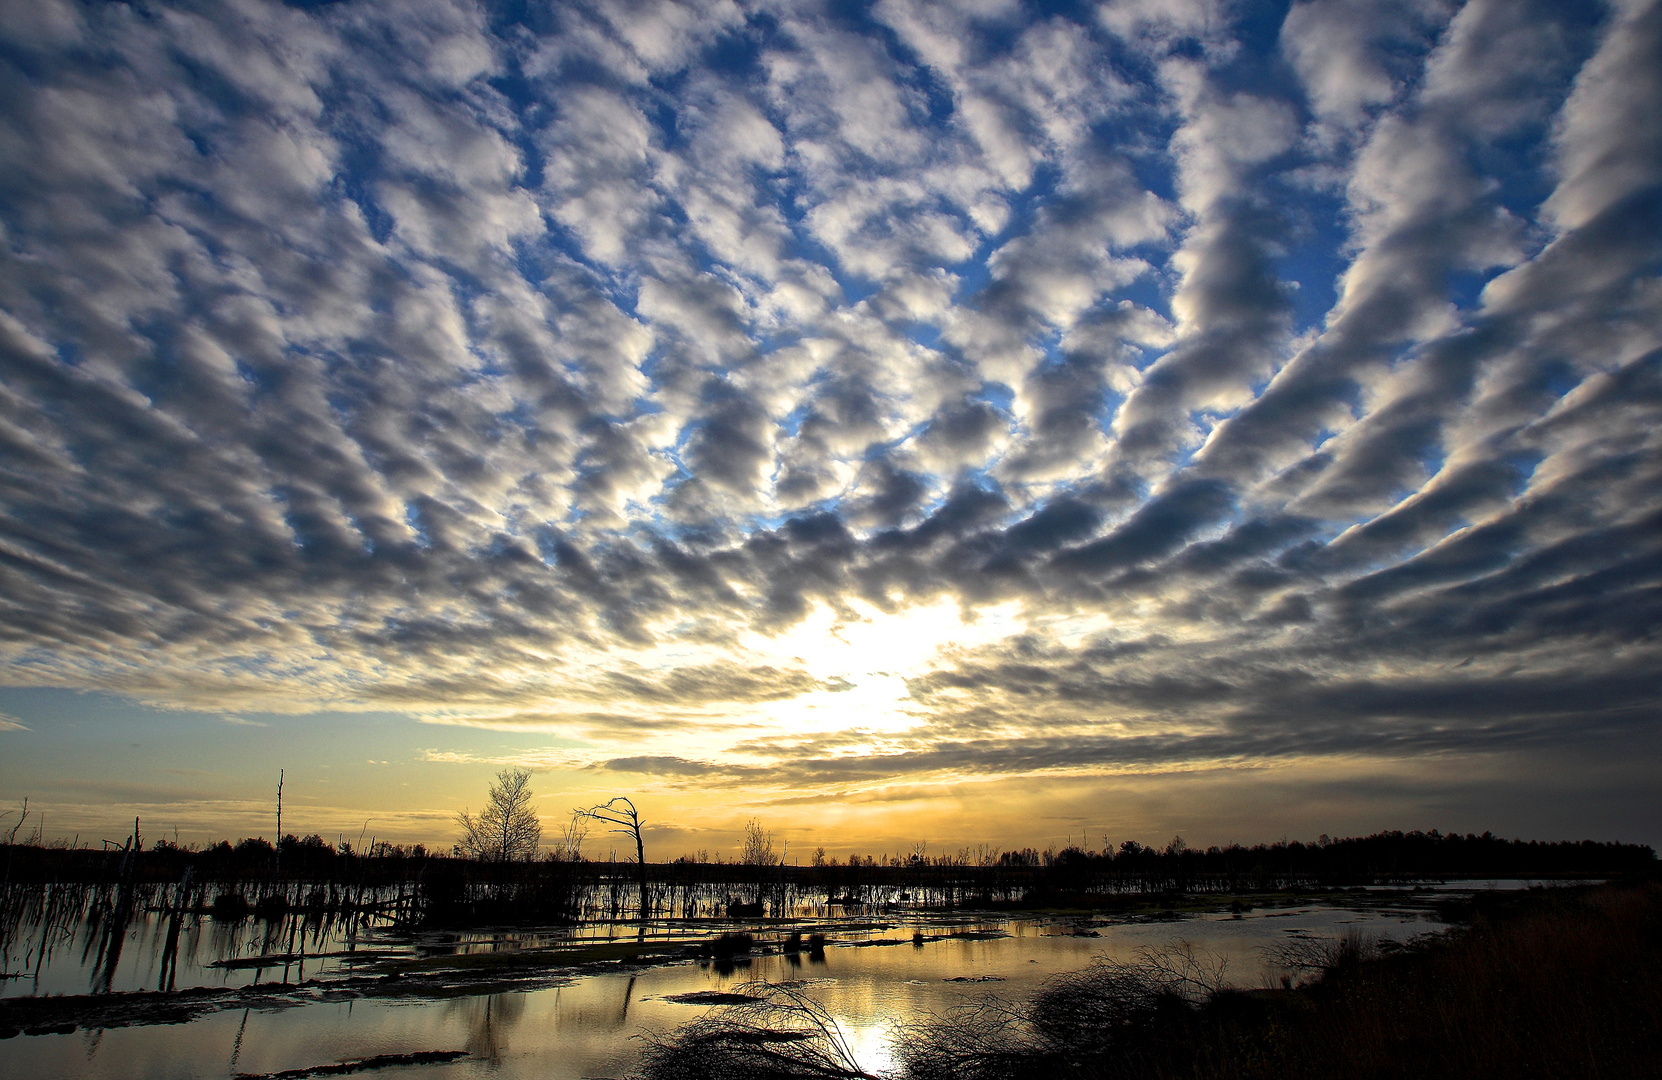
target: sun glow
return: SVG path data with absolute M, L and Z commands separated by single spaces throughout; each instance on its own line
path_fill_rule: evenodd
M 982 609 L 966 620 L 959 605 L 946 599 L 889 613 L 859 600 L 850 604 L 858 617 L 842 618 L 823 604 L 787 631 L 775 636 L 749 635 L 744 643 L 751 660 L 762 658 L 778 666 L 800 666 L 822 683 L 824 688 L 764 706 L 765 715 L 786 730 L 805 733 L 856 728 L 879 733 L 904 731 L 919 722 L 905 679 L 950 663 L 953 651 L 987 645 L 1025 631 L 1028 624 L 1016 603 Z
M 734 647 L 716 648 L 672 640 L 643 649 L 607 651 L 569 657 L 562 663 L 566 686 L 582 687 L 587 677 L 599 681 L 611 667 L 625 661 L 648 678 L 713 664 L 811 675 L 815 687 L 774 700 L 675 705 L 691 726 L 682 732 L 659 732 L 662 752 L 705 758 L 726 756 L 738 731 L 766 730 L 772 736 L 809 736 L 836 732 L 858 737 L 839 741 L 839 752 L 881 753 L 885 738 L 915 728 L 928 714 L 912 697 L 908 679 L 955 665 L 957 656 L 1036 629 L 1018 602 L 991 606 L 967 614 L 956 602 L 945 599 L 886 611 L 857 599 L 838 611 L 820 603 L 803 619 L 778 634 L 746 633 Z M 537 696 L 534 705 L 519 703 L 484 708 L 432 709 L 421 716 L 425 722 L 511 731 L 568 734 L 595 705 L 581 695 L 556 693 Z M 598 733 L 568 752 L 573 765 L 610 754 L 608 735 Z M 608 713 L 662 716 L 662 705 L 634 706 L 611 702 Z M 1044 633 L 1055 633 L 1054 618 L 1045 621 Z
M 956 648 L 973 648 L 1000 640 L 1027 629 L 1018 604 L 1009 603 L 980 610 L 967 621 L 959 604 L 944 598 L 933 603 L 910 606 L 888 613 L 858 599 L 847 605 L 858 615 L 854 620 L 841 619 L 823 603 L 786 632 L 769 638 L 750 633 L 743 642 L 752 653 L 771 656 L 778 662 L 799 662 L 818 679 L 852 678 L 875 673 L 911 674 L 933 664 L 943 652 Z

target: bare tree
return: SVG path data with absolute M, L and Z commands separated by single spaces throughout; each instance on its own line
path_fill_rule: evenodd
M 741 860 L 746 865 L 772 866 L 776 862 L 771 833 L 764 830 L 758 818 L 751 818 L 746 825 Z
M 776 854 L 773 844 L 772 833 L 765 830 L 758 819 L 753 817 L 746 824 L 740 861 L 747 866 L 770 867 L 780 866 L 782 861 Z M 770 890 L 766 874 L 758 874 L 752 886 L 751 903 L 761 903 Z
M 566 862 L 579 862 L 583 860 L 582 847 L 588 833 L 587 818 L 582 812 L 575 812 L 555 843 L 551 856 L 555 861 Z
M 541 831 L 540 822 L 531 807 L 530 773 L 529 769 L 509 767 L 499 772 L 489 790 L 487 805 L 476 817 L 464 810 L 456 818 L 463 831 L 461 847 L 470 857 L 484 861 L 505 862 L 529 860 L 535 856 L 540 845 Z
M 28 807 L 28 797 L 26 796 L 22 802 L 21 810 L 19 820 L 12 828 L 8 837 L 7 845 L 15 845 L 17 833 L 21 828 L 29 814 Z
M 636 843 L 639 887 L 639 910 L 643 925 L 648 913 L 646 865 L 644 859 L 644 845 L 642 837 L 642 823 L 637 809 L 630 799 L 619 796 L 605 803 L 574 810 L 574 818 L 581 817 L 612 826 L 609 831 L 631 836 Z

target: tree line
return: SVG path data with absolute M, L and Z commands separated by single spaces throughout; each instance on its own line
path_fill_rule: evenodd
M 1003 849 L 987 844 L 934 853 L 923 840 L 893 853 L 848 856 L 840 861 L 822 848 L 791 860 L 757 818 L 748 821 L 738 857 L 727 864 L 703 851 L 655 863 L 647 861 L 645 819 L 626 795 L 577 809 L 551 846 L 542 845 L 542 824 L 533 809 L 530 771 L 509 767 L 498 773 L 478 814 L 464 810 L 455 816 L 461 834 L 448 853 L 381 841 L 283 834 L 276 844 L 258 837 L 193 849 L 164 838 L 153 841 L 137 868 L 165 879 L 189 862 L 199 877 L 236 878 L 334 876 L 344 861 L 360 864 L 357 874 L 403 879 L 431 864 L 452 865 L 471 882 L 532 882 L 532 863 L 610 865 L 633 878 L 637 911 L 650 910 L 649 893 L 655 885 L 734 883 L 748 904 L 759 904 L 770 891 L 820 892 L 830 900 L 906 898 L 950 903 L 1063 894 L 1238 891 L 1401 883 L 1440 878 L 1615 875 L 1654 868 L 1655 852 L 1646 845 L 1591 841 L 1527 841 L 1484 834 L 1389 830 L 1362 837 L 1194 848 L 1177 836 L 1160 847 L 1129 840 L 1092 849 L 1070 843 L 1064 847 Z M 110 854 L 43 844 L 38 834 L 19 840 L 14 827 L 4 841 L 6 878 L 14 881 L 41 874 L 97 877 Z M 582 851 L 586 836 L 595 826 L 622 837 L 634 851 L 622 861 L 589 859 Z M 140 840 L 137 821 L 129 847 Z

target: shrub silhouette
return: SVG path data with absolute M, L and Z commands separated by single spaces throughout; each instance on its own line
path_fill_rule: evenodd
M 651 1037 L 637 1076 L 643 1080 L 807 1080 L 875 1080 L 872 1074 L 861 1069 L 843 1033 L 826 1009 L 795 985 L 753 982 L 740 985 L 735 991 L 751 999 L 717 1008 L 668 1037 Z

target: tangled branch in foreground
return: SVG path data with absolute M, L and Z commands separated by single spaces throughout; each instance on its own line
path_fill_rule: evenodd
M 879 1080 L 861 1069 L 835 1019 L 796 983 L 749 982 L 735 988 L 746 1000 L 718 1007 L 667 1037 L 651 1036 L 637 1076 L 643 1080 L 809 1080 Z

